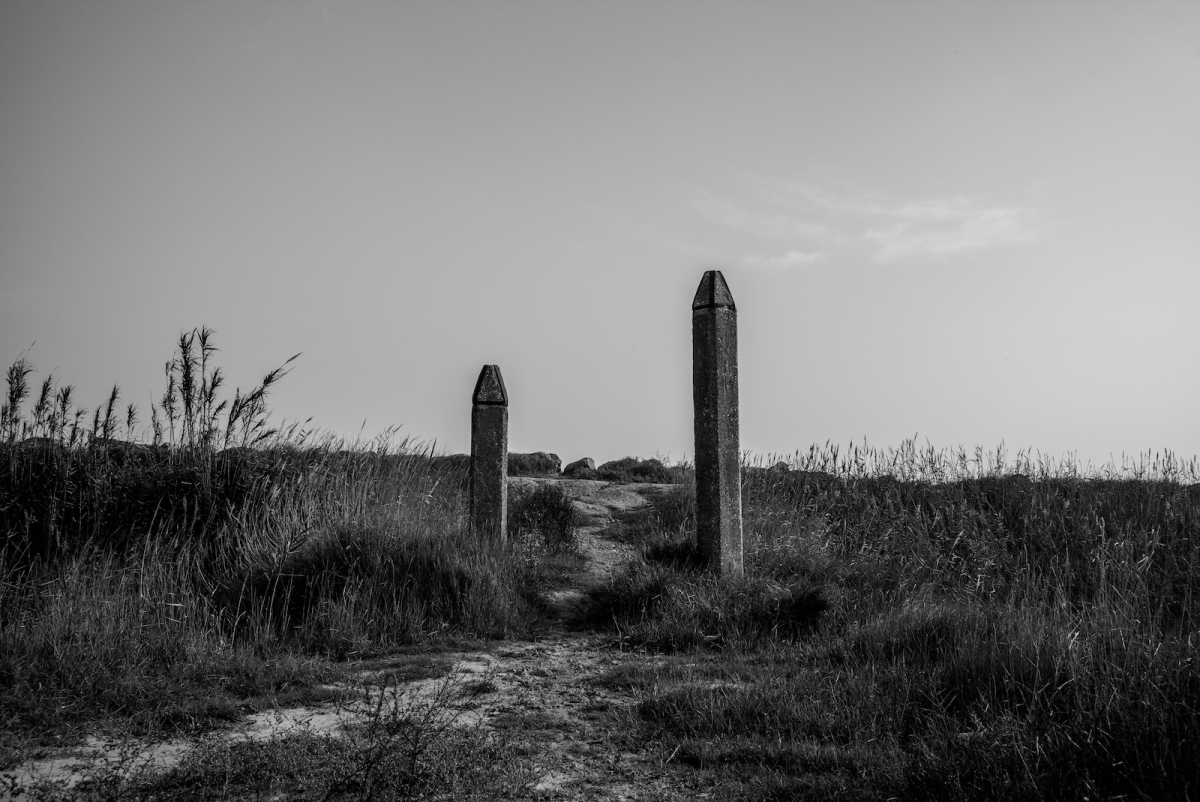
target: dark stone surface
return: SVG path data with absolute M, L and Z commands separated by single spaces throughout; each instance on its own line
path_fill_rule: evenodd
M 719 271 L 706 271 L 693 301 L 693 385 L 697 511 L 697 547 L 702 559 L 722 575 L 737 576 L 743 573 L 743 547 L 741 506 L 737 355 L 737 314 L 731 293 Z
M 707 271 L 704 275 L 694 297 L 692 306 L 693 312 L 700 309 L 726 307 L 736 311 L 736 307 L 730 291 L 720 271 Z
M 485 365 L 478 378 L 472 398 L 472 404 L 477 405 L 493 405 L 508 406 L 508 398 L 505 386 L 498 365 Z
M 470 499 L 472 530 L 484 536 L 497 538 L 502 541 L 506 539 L 508 443 L 507 438 L 508 414 L 508 398 L 498 365 L 485 365 L 480 374 L 473 396 L 472 419 Z
M 508 476 L 528 476 L 553 477 L 561 475 L 561 459 L 555 454 L 540 451 L 529 453 L 509 453 L 508 458 Z

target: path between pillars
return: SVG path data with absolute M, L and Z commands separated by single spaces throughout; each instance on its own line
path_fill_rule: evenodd
M 653 655 L 623 653 L 611 647 L 612 638 L 585 631 L 575 624 L 588 586 L 605 580 L 635 556 L 634 548 L 605 536 L 617 515 L 648 506 L 653 495 L 664 492 L 669 486 L 518 477 L 509 480 L 514 485 L 559 484 L 572 499 L 579 516 L 576 536 L 587 563 L 574 584 L 547 594 L 550 620 L 544 632 L 532 641 L 497 641 L 484 650 L 447 654 L 453 665 L 447 678 L 417 680 L 404 687 L 405 700 L 416 706 L 442 703 L 459 727 L 481 727 L 495 732 L 521 756 L 532 783 L 522 798 L 576 800 L 691 799 L 682 789 L 676 768 L 665 763 L 666 756 L 614 725 L 637 700 L 619 684 L 604 681 L 619 666 L 656 661 Z M 338 734 L 346 724 L 362 718 L 361 711 L 343 704 L 278 709 L 254 714 L 213 738 L 261 740 L 294 732 Z M 116 760 L 119 746 L 94 737 L 82 747 L 52 753 L 15 771 L 18 782 L 49 779 L 70 785 L 94 774 L 96 765 Z M 131 760 L 125 747 L 127 765 L 165 769 L 179 762 L 192 742 L 179 740 L 141 746 Z M 393 668 L 388 658 L 375 659 L 349 677 L 366 681 Z M 396 658 L 397 667 L 409 658 Z M 0 800 L 8 798 L 0 787 Z

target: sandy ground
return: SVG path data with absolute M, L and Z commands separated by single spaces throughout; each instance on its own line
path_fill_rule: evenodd
M 680 787 L 681 778 L 662 755 L 622 733 L 617 721 L 636 700 L 617 683 L 605 682 L 616 666 L 655 659 L 651 656 L 623 654 L 609 646 L 600 636 L 577 629 L 573 623 L 589 583 L 601 582 L 633 556 L 632 548 L 605 537 L 614 515 L 648 505 L 648 498 L 667 489 L 665 485 L 628 485 L 586 480 L 512 478 L 513 485 L 556 482 L 572 497 L 582 523 L 576 534 L 588 562 L 572 586 L 553 592 L 548 599 L 554 617 L 547 633 L 534 641 L 500 641 L 486 651 L 449 654 L 453 667 L 448 677 L 415 681 L 402 688 L 402 700 L 417 707 L 448 699 L 455 726 L 487 728 L 497 733 L 523 758 L 534 780 L 530 799 L 605 800 L 695 798 Z M 51 752 L 4 774 L 23 786 L 45 780 L 72 786 L 107 765 L 164 769 L 176 764 L 195 742 L 181 740 L 131 746 L 90 738 L 83 746 Z M 362 719 L 366 698 L 359 702 L 278 709 L 255 714 L 211 737 L 257 740 L 299 731 L 337 735 L 349 722 Z M 388 670 L 390 661 L 377 659 L 355 677 L 368 684 L 372 675 Z M 0 784 L 0 800 L 10 799 L 7 781 Z

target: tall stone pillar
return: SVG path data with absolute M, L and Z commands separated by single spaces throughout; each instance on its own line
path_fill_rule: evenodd
M 740 576 L 743 572 L 743 536 L 741 507 L 737 351 L 737 315 L 733 298 L 720 271 L 707 271 L 701 281 L 692 305 L 694 429 L 697 506 L 697 545 L 699 553 L 712 569 L 725 576 Z
M 507 460 L 508 397 L 499 368 L 495 365 L 485 365 L 480 374 L 473 394 L 471 447 L 470 502 L 472 530 L 478 535 L 497 539 L 503 543 L 506 539 L 507 489 Z

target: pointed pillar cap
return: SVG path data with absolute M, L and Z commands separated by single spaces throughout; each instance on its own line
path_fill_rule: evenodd
M 508 397 L 499 367 L 495 365 L 484 365 L 479 375 L 472 398 L 474 405 L 508 406 Z
M 712 270 L 705 272 L 695 295 L 692 306 L 693 311 L 708 308 L 725 307 L 736 310 L 735 304 L 730 291 L 720 271 Z

